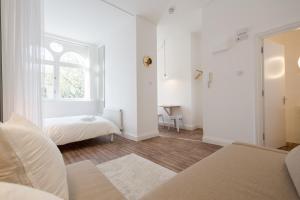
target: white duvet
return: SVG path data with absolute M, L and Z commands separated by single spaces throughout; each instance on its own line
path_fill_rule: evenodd
M 115 134 L 120 134 L 120 129 L 112 122 L 102 117 L 96 116 L 71 116 L 73 117 L 49 118 L 44 120 L 44 130 L 47 135 L 53 140 L 56 145 L 62 145 L 74 142 L 80 141 L 106 135 Z

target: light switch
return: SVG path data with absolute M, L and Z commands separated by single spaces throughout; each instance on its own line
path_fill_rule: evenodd
M 243 76 L 244 75 L 244 71 L 243 70 L 239 70 L 236 72 L 237 76 Z

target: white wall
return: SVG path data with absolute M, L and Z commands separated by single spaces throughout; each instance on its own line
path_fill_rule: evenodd
M 110 5 L 107 3 L 100 0 L 45 0 L 44 6 L 45 30 L 47 33 L 51 33 L 57 35 L 65 36 L 65 37 L 89 43 L 98 44 L 102 42 L 104 37 L 108 35 L 113 31 L 117 30 L 123 25 L 124 25 L 130 21 L 131 16 Z
M 296 143 L 300 143 L 300 92 L 299 88 L 300 84 L 300 70 L 298 64 L 298 60 L 300 56 L 300 30 L 295 31 L 291 31 L 284 33 L 280 34 L 270 38 L 271 40 L 280 44 L 284 45 L 285 49 L 285 67 L 286 65 L 285 74 L 286 85 L 285 93 L 287 100 L 285 108 L 286 120 L 286 132 L 287 142 Z
M 192 116 L 191 93 L 191 38 L 189 32 L 182 33 L 177 32 L 176 34 L 169 35 L 166 41 L 166 70 L 168 78 L 166 80 L 164 77 L 164 51 L 162 47 L 163 42 L 163 38 L 160 38 L 158 45 L 160 47 L 158 50 L 158 105 L 179 105 L 182 107 L 174 112 L 178 113 L 182 113 L 184 119 L 185 127 L 192 127 Z M 158 30 L 158 37 L 162 36 Z M 161 113 L 165 114 L 164 112 L 160 111 Z
M 157 118 L 156 105 L 157 107 L 156 88 L 156 26 L 138 16 L 137 17 L 133 17 L 131 22 L 116 32 L 106 39 L 106 62 L 105 83 L 106 87 L 105 92 L 106 107 L 122 108 L 124 115 L 124 136 L 130 139 L 137 140 L 146 139 L 158 135 L 157 124 Z M 145 68 L 143 65 L 143 56 L 149 56 L 153 58 L 153 63 L 150 68 Z
M 106 107 L 111 107 L 121 109 L 123 110 L 123 113 L 125 134 L 134 137 L 137 135 L 137 79 L 136 62 L 137 58 L 136 51 L 136 19 L 133 17 L 130 23 L 124 26 L 117 31 L 112 33 L 110 37 L 106 39 L 105 43 L 106 47 L 106 56 L 105 79 L 105 95 Z
M 192 126 L 196 128 L 202 128 L 203 126 L 203 112 L 202 108 L 203 100 L 203 77 L 201 77 L 197 80 L 194 79 L 196 74 L 195 73 L 196 70 L 202 70 L 203 66 L 201 65 L 202 59 L 200 55 L 201 49 L 201 34 L 199 33 L 192 33 L 191 36 L 191 78 L 192 76 L 191 83 L 191 101 L 192 113 L 193 117 Z
M 71 101 L 67 100 L 63 101 L 49 100 L 44 100 L 43 103 L 43 116 L 44 118 L 63 117 L 67 116 L 86 115 L 95 115 L 100 113 L 98 111 L 97 113 L 98 107 L 98 102 L 96 101 Z
M 179 105 L 182 107 L 174 112 L 179 113 L 183 115 L 183 120 L 184 124 L 182 128 L 193 130 L 197 128 L 202 128 L 202 80 L 194 80 L 195 70 L 197 68 L 201 69 L 200 45 L 201 39 L 200 35 L 192 32 L 197 29 L 200 25 L 196 25 L 190 22 L 195 20 L 195 15 L 197 16 L 202 13 L 196 8 L 182 8 L 183 5 L 179 4 L 175 15 L 165 14 L 158 25 L 158 78 L 157 76 L 158 84 L 158 105 Z M 164 50 L 163 46 L 164 40 L 166 45 L 166 71 L 169 79 L 164 79 Z M 160 108 L 160 113 L 165 115 L 165 119 L 167 119 L 166 113 Z
M 229 0 L 225 1 L 219 0 L 214 0 L 207 7 L 203 8 L 202 48 L 203 52 L 203 63 L 206 72 L 205 83 L 207 79 L 208 72 L 213 72 L 214 76 L 212 86 L 209 90 L 204 83 L 204 140 L 213 143 L 225 144 L 234 141 L 239 141 L 251 143 L 256 143 L 256 133 L 258 124 L 256 124 L 256 99 L 257 75 L 258 64 L 256 56 L 259 50 L 256 45 L 257 43 L 255 36 L 259 33 L 288 24 L 300 21 L 300 1 L 296 0 L 257 0 L 245 1 Z M 247 26 L 250 30 L 250 36 L 248 40 L 240 42 L 227 51 L 217 54 L 211 53 L 219 46 L 234 38 L 236 31 Z
M 138 138 L 147 138 L 153 136 L 157 136 L 158 132 L 157 107 L 157 80 L 156 82 L 157 74 L 157 50 L 156 25 L 138 16 L 136 20 L 137 28 L 137 67 L 137 77 L 138 107 Z M 153 64 L 148 67 L 144 67 L 143 60 L 144 56 L 149 56 L 152 58 Z

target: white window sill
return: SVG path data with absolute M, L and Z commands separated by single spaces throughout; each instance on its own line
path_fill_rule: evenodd
M 41 101 L 46 102 L 94 102 L 97 100 L 89 99 L 44 99 Z

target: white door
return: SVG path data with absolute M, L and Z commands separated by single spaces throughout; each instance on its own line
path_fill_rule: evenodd
M 285 53 L 284 46 L 275 43 L 265 39 L 264 46 L 264 90 L 265 94 L 264 101 L 264 114 L 265 122 L 264 120 L 265 134 L 265 146 L 269 147 L 278 148 L 282 147 L 286 145 L 285 112 Z

